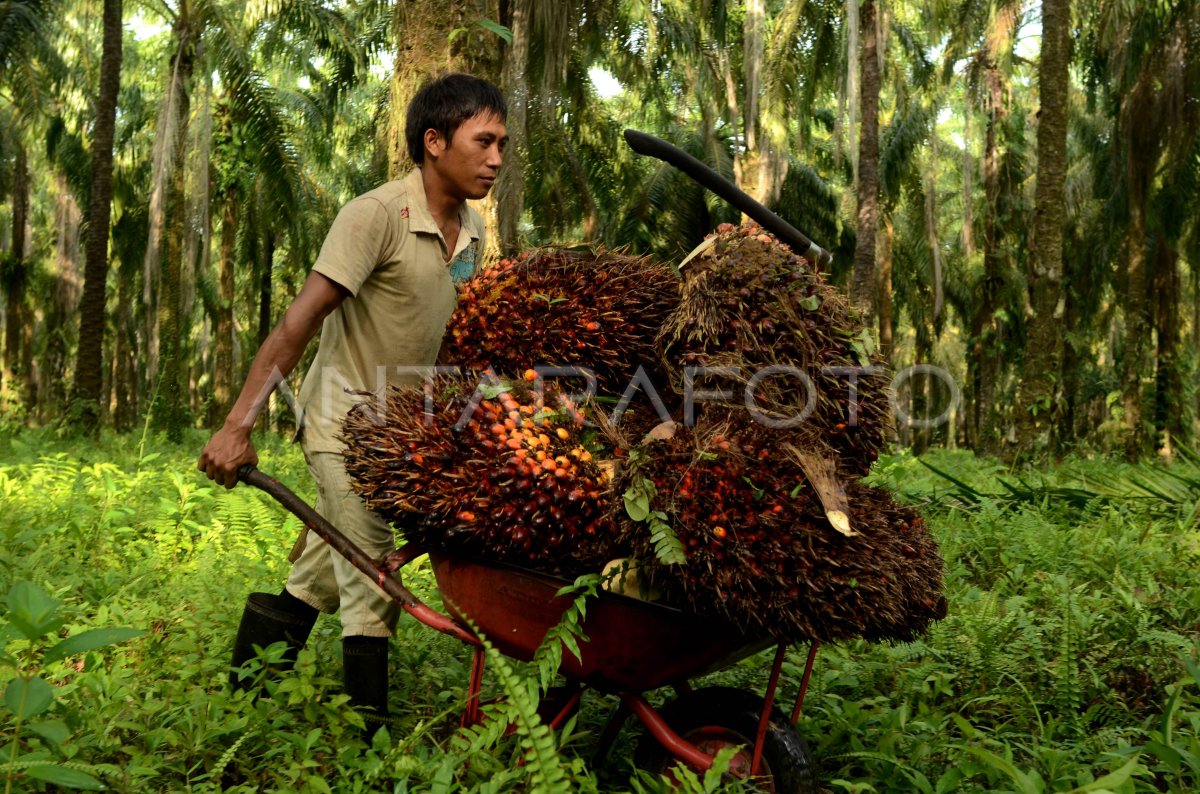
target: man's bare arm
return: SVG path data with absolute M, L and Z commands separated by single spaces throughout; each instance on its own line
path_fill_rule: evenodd
M 263 405 L 278 382 L 292 371 L 308 343 L 319 330 L 325 318 L 338 307 L 349 293 L 338 284 L 320 273 L 311 272 L 300 292 L 256 354 L 240 394 L 221 428 L 213 435 L 200 456 L 198 466 L 209 478 L 230 489 L 237 483 L 237 468 L 246 463 L 257 464 L 257 454 L 250 438 L 253 425 Z

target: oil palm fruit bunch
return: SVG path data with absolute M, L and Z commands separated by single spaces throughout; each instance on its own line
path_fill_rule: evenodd
M 670 267 L 646 259 L 603 250 L 540 249 L 500 262 L 460 287 L 457 310 L 450 321 L 441 354 L 442 363 L 480 371 L 490 368 L 502 375 L 516 375 L 531 367 L 589 367 L 596 375 L 600 394 L 621 395 L 640 365 L 653 376 L 659 362 L 654 341 L 663 322 L 678 300 L 679 279 Z
M 819 495 L 799 467 L 781 451 L 773 431 L 758 424 L 735 421 L 734 409 L 715 409 L 693 428 L 678 427 L 672 437 L 637 447 L 617 484 L 618 492 L 650 494 L 649 513 L 664 517 L 684 559 L 672 562 L 663 552 L 661 534 L 627 516 L 619 521 L 618 536 L 649 571 L 651 580 L 675 601 L 700 614 L 715 615 L 784 640 L 816 639 L 829 641 L 853 638 L 908 640 L 923 632 L 931 622 L 945 614 L 942 593 L 943 561 L 922 519 L 911 509 L 895 504 L 887 492 L 854 482 L 845 487 L 853 530 L 848 535 L 835 529 L 827 519 Z
M 722 224 L 703 249 L 683 266 L 680 303 L 665 322 L 658 342 L 674 389 L 684 391 L 688 367 L 727 368 L 717 380 L 696 383 L 696 388 L 729 390 L 728 405 L 746 405 L 745 394 L 753 394 L 754 421 L 768 421 L 791 436 L 799 447 L 836 459 L 839 471 L 849 476 L 865 474 L 890 433 L 889 373 L 856 309 L 806 260 L 755 225 Z
M 391 387 L 383 411 L 368 401 L 354 407 L 343 424 L 346 468 L 356 492 L 370 508 L 386 518 L 410 542 L 567 575 L 599 570 L 610 557 L 612 538 L 606 522 L 611 487 L 588 447 L 582 410 L 549 389 L 540 399 L 528 381 L 509 384 L 442 375 L 421 387 Z

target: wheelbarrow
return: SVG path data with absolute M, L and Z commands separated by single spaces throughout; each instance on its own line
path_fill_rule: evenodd
M 645 730 L 635 754 L 638 767 L 666 775 L 678 761 L 699 772 L 709 769 L 721 748 L 739 747 L 727 771 L 738 778 L 751 778 L 766 791 L 794 794 L 818 791 L 808 750 L 796 729 L 819 643 L 812 642 L 789 719 L 777 708 L 781 671 L 787 644 L 752 634 L 730 623 L 602 590 L 588 606 L 582 629 L 589 641 L 580 645 L 580 657 L 564 652 L 559 671 L 567 681 L 566 698 L 548 724 L 558 729 L 577 709 L 586 688 L 617 696 L 619 702 L 600 736 L 597 757 L 603 760 L 630 716 L 636 716 Z M 474 650 L 463 725 L 482 722 L 480 698 L 486 658 L 481 635 L 503 654 L 521 661 L 531 661 L 548 630 L 557 625 L 573 599 L 558 594 L 568 580 L 508 565 L 475 561 L 439 550 L 407 544 L 381 560 L 372 559 L 286 486 L 248 464 L 239 469 L 239 479 L 268 493 L 382 589 L 409 614 L 424 625 L 458 639 Z M 692 688 L 690 681 L 774 646 L 774 657 L 764 695 L 727 687 Z M 419 556 L 428 555 L 447 613 L 430 608 L 411 593 L 395 574 Z M 677 697 L 659 710 L 648 703 L 647 693 L 672 686 Z

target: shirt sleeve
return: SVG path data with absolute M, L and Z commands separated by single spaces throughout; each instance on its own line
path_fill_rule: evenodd
M 356 296 L 364 283 L 379 264 L 389 233 L 389 221 L 387 211 L 381 202 L 371 197 L 359 197 L 346 204 L 338 214 L 325 238 L 319 255 L 312 269 L 329 278 Z

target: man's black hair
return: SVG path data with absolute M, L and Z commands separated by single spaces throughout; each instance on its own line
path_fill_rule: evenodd
M 437 78 L 423 86 L 409 103 L 406 119 L 406 141 L 411 159 L 418 166 L 424 163 L 424 133 L 431 128 L 438 131 L 450 145 L 454 133 L 463 122 L 479 114 L 494 114 L 505 122 L 507 114 L 507 104 L 500 90 L 488 81 L 464 73 L 450 73 Z

